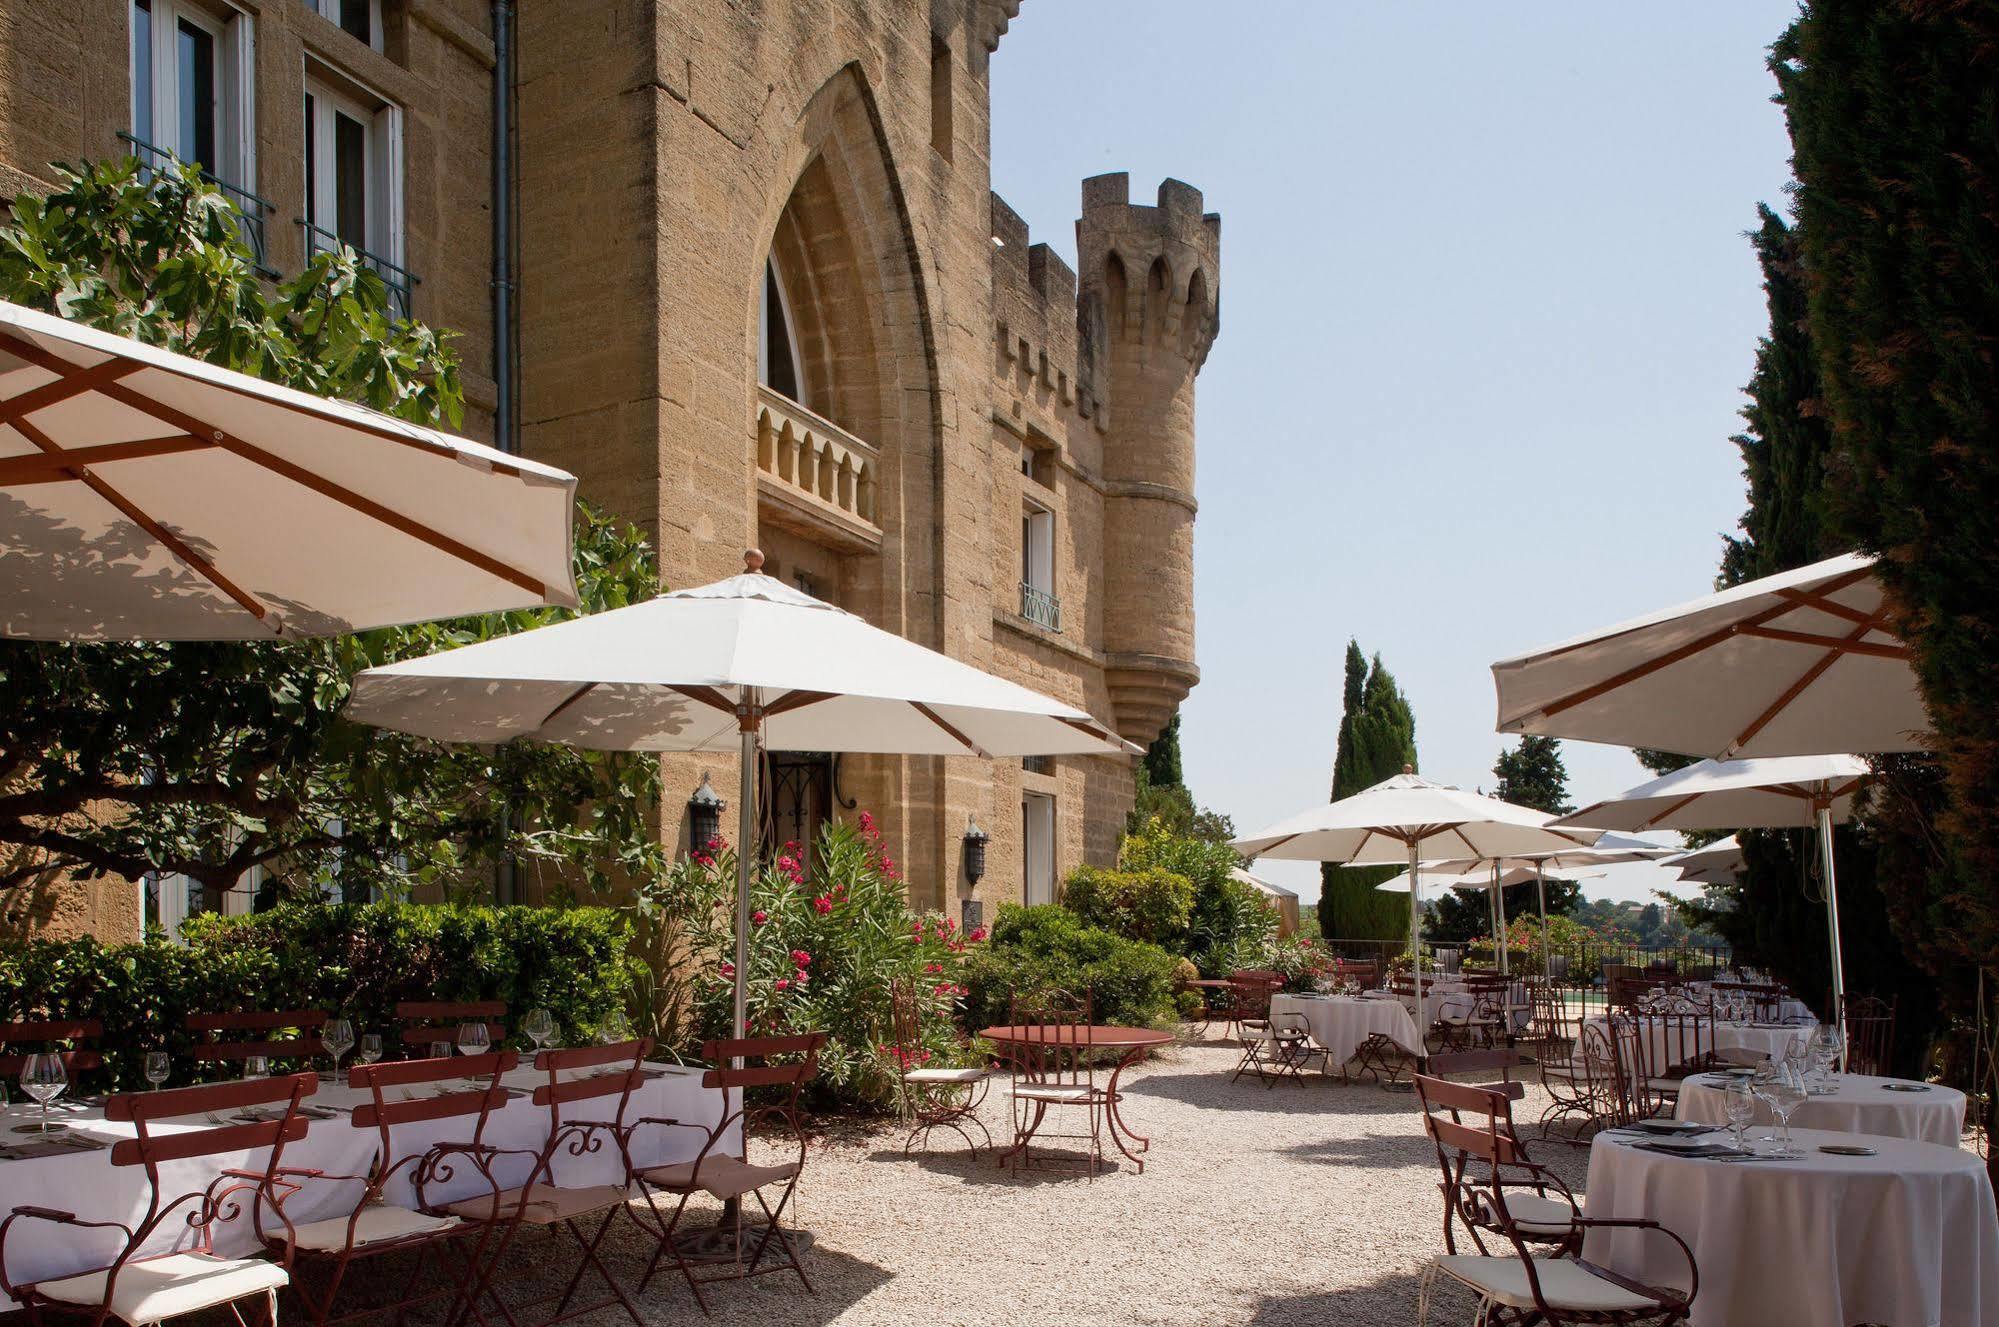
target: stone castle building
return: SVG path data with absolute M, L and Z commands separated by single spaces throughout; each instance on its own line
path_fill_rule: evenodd
M 584 495 L 649 532 L 668 585 L 689 586 L 734 573 L 753 544 L 775 573 L 888 629 L 1089 709 L 1137 744 L 1151 741 L 1196 680 L 1192 611 L 1194 383 L 1218 327 L 1219 221 L 1194 188 L 1169 179 L 1152 202 L 1132 200 L 1123 174 L 1083 182 L 1075 273 L 990 188 L 991 66 L 1019 0 L 805 0 L 748 7 L 692 0 L 0 0 L 0 189 L 36 189 L 50 161 L 165 152 L 200 161 L 247 206 L 252 239 L 273 272 L 295 271 L 314 246 L 343 241 L 367 252 L 417 318 L 458 331 L 470 406 L 465 431 L 575 471 Z M 1044 898 L 1075 863 L 1110 859 L 1134 786 L 1128 761 L 1098 757 L 1029 762 L 789 755 L 772 756 L 766 794 L 775 838 L 803 838 L 826 817 L 873 809 L 922 906 Z M 664 832 L 675 836 L 703 769 L 732 789 L 734 764 L 722 756 L 668 759 Z M 991 835 L 985 878 L 968 883 L 961 842 L 971 816 Z M 105 934 L 137 921 L 101 900 L 74 919 Z M 496 268 L 496 214 L 510 233 Z

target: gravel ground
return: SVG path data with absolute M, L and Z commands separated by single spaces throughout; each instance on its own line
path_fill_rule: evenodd
M 818 1240 L 806 1260 L 816 1296 L 785 1274 L 710 1289 L 715 1323 L 774 1327 L 996 1324 L 1405 1324 L 1415 1322 L 1419 1273 L 1441 1244 L 1435 1153 L 1421 1132 L 1412 1096 L 1312 1077 L 1303 1085 L 1228 1081 L 1237 1052 L 1215 1041 L 1177 1046 L 1126 1076 L 1125 1117 L 1153 1140 L 1143 1175 L 1127 1162 L 1095 1178 L 1035 1171 L 1023 1176 L 969 1159 L 955 1136 L 939 1130 L 929 1151 L 903 1158 L 901 1130 L 855 1128 L 815 1144 L 796 1201 L 798 1219 Z M 685 1285 L 662 1275 L 640 1300 L 650 1322 L 701 1321 Z M 1587 1155 L 1563 1144 L 1545 1144 L 1536 1152 L 1579 1189 Z M 1432 1298 L 1431 1323 L 1471 1322 L 1472 1301 L 1440 1289 Z M 1006 1129 L 1007 1103 L 997 1086 L 981 1113 L 996 1138 Z M 621 1238 L 612 1266 L 628 1266 L 644 1253 L 637 1238 Z M 1538 1117 L 1543 1101 L 1536 1086 L 1515 1110 L 1523 1125 Z M 592 1327 L 624 1321 L 614 1309 L 589 1318 Z

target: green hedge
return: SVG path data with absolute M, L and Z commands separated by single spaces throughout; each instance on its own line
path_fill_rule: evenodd
M 402 1000 L 506 1000 L 511 1027 L 531 1008 L 546 1008 L 557 1018 L 563 1041 L 588 1040 L 613 1010 L 623 1010 L 632 983 L 622 919 L 610 909 L 481 908 L 384 903 L 361 905 L 290 904 L 249 916 L 201 915 L 184 924 L 185 946 L 158 939 L 107 947 L 94 939 L 0 943 L 0 1021 L 44 1015 L 102 1020 L 108 1073 L 94 1088 L 141 1089 L 143 1052 L 165 1048 L 175 1057 L 175 1083 L 192 1079 L 184 1020 L 189 1013 L 292 1009 L 334 1010 L 351 1019 L 358 1035 L 378 1031 L 394 1056 L 393 1006 Z
M 1182 1010 L 1177 992 L 1180 958 L 1160 948 L 1086 925 L 1061 905 L 1002 906 L 988 943 L 969 952 L 964 968 L 965 1014 L 969 1030 L 1006 1023 L 1011 996 L 1058 990 L 1074 995 L 1090 994 L 1094 1021 L 1132 1026 L 1173 1026 Z
M 1134 870 L 1109 870 L 1084 864 L 1072 871 L 1065 881 L 1061 902 L 1084 923 L 1179 953 L 1184 952 L 1195 899 L 1194 884 L 1183 875 L 1157 867 Z

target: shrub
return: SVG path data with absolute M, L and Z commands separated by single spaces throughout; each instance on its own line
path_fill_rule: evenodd
M 964 968 L 967 1025 L 972 1030 L 1006 1022 L 1012 997 L 1058 990 L 1075 996 L 1089 995 L 1094 1021 L 1134 1026 L 1169 1026 L 1182 1013 L 1176 976 L 1181 961 L 1164 949 L 1087 925 L 1060 905 L 1020 906 L 1002 906 L 989 943 L 972 952 Z
M 1127 872 L 1161 869 L 1186 877 L 1194 887 L 1193 903 L 1187 932 L 1186 953 L 1206 976 L 1224 975 L 1235 967 L 1252 966 L 1277 935 L 1277 919 L 1260 892 L 1233 877 L 1232 872 L 1241 866 L 1241 858 L 1224 842 L 1174 835 L 1155 817 L 1140 834 L 1126 836 L 1120 851 L 1120 867 Z
M 1132 870 L 1109 870 L 1084 864 L 1072 871 L 1065 882 L 1062 903 L 1086 924 L 1178 952 L 1183 952 L 1194 903 L 1194 886 L 1186 876 L 1156 866 Z
M 819 1102 L 880 1108 L 894 1104 L 898 1078 L 890 990 L 894 979 L 906 980 L 918 993 L 920 1060 L 946 1062 L 964 1054 L 953 1020 L 962 991 L 959 968 L 983 935 L 960 936 L 955 920 L 910 912 L 901 878 L 870 815 L 863 812 L 856 826 L 827 825 L 817 845 L 808 882 L 801 845 L 791 844 L 753 881 L 746 1014 L 751 1036 L 824 1031 L 829 1037 L 808 1092 Z M 651 946 L 670 936 L 669 948 L 646 951 L 647 962 L 667 965 L 640 979 L 641 1013 L 672 1050 L 692 1054 L 702 1039 L 728 1037 L 733 1017 L 735 854 L 718 840 L 675 867 L 660 884 L 642 891 L 637 905 L 649 915 L 634 928 Z
M 1334 970 L 1334 958 L 1319 940 L 1300 935 L 1272 942 L 1263 952 L 1258 966 L 1278 972 L 1284 979 L 1284 990 L 1288 992 L 1302 992 L 1316 989 L 1318 981 Z
M 194 1078 L 184 1020 L 190 1013 L 294 1009 L 336 1010 L 354 1022 L 357 1035 L 375 1031 L 394 1043 L 393 1007 L 401 1000 L 506 1000 L 511 1026 L 533 1007 L 551 1011 L 566 1042 L 586 1040 L 626 1001 L 631 981 L 622 920 L 610 909 L 478 908 L 383 903 L 360 905 L 289 904 L 249 916 L 200 915 L 185 923 L 185 947 L 158 938 L 108 947 L 91 938 L 0 944 L 0 1020 L 46 1014 L 102 1020 L 110 1088 L 141 1089 L 143 1053 L 164 1048 L 175 1058 L 175 1082 Z

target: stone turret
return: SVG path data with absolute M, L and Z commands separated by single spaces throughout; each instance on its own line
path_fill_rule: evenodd
M 1193 572 L 1195 380 L 1218 331 L 1220 217 L 1203 211 L 1201 192 L 1175 179 L 1162 183 L 1154 206 L 1130 203 L 1127 174 L 1117 173 L 1086 179 L 1077 237 L 1080 275 L 1078 389 L 1101 400 L 1107 424 L 1104 445 L 1105 521 L 1104 576 L 1107 679 L 1120 735 L 1141 745 L 1151 742 L 1198 679 L 1194 648 Z

